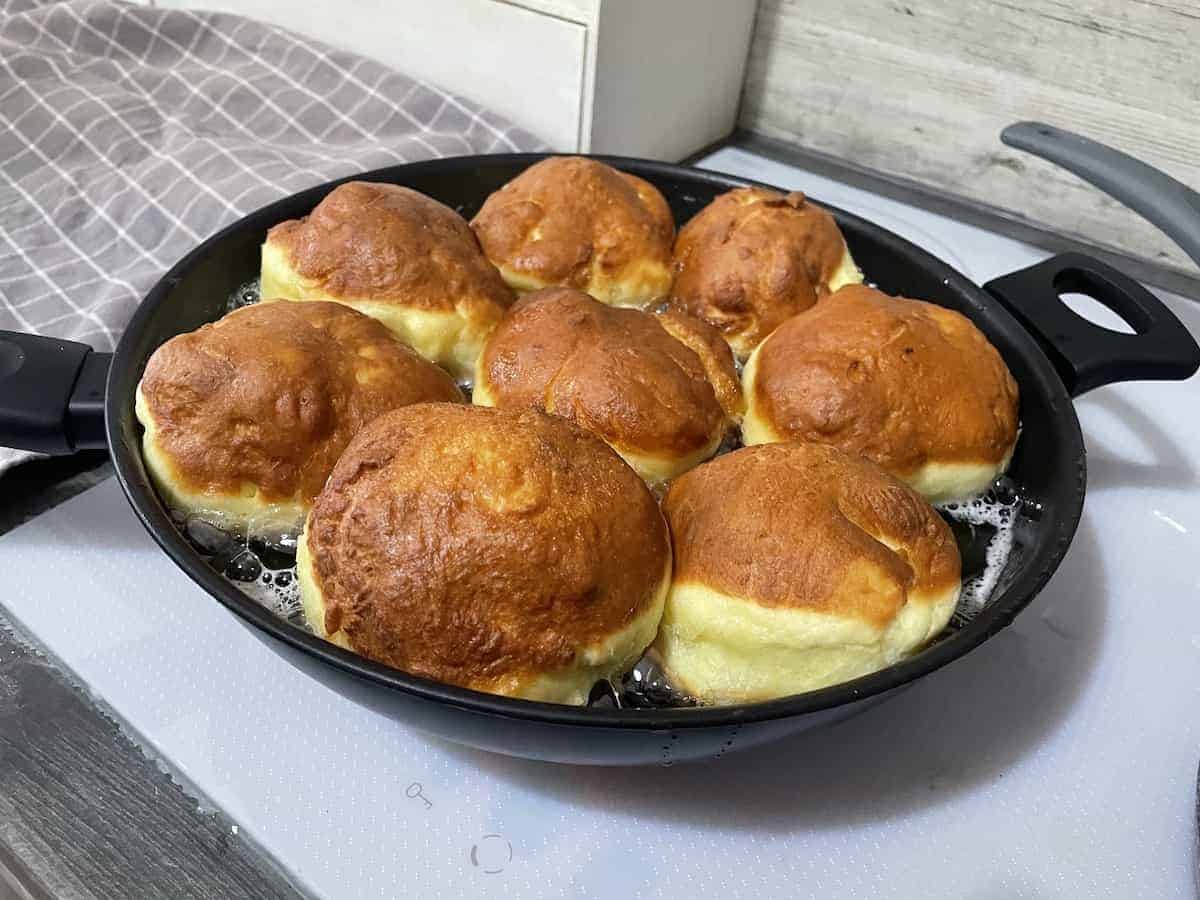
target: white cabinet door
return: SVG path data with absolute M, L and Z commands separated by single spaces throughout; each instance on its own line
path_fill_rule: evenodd
M 160 6 L 216 9 L 264 21 L 364 55 L 476 101 L 532 131 L 556 149 L 573 150 L 579 146 L 581 105 L 583 96 L 587 29 L 583 24 L 493 0 L 455 0 L 446 3 L 427 0 L 320 0 L 300 4 L 289 0 L 157 0 Z
M 166 7 L 212 8 L 264 21 L 378 60 L 391 67 L 472 99 L 532 132 L 558 151 L 611 153 L 677 160 L 728 134 L 733 129 L 754 16 L 755 0 L 309 0 L 150 0 Z

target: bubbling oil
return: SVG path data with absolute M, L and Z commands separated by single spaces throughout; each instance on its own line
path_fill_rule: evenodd
M 231 312 L 237 309 L 257 303 L 261 297 L 261 281 L 257 277 L 237 287 L 229 296 L 226 301 L 226 312 Z
M 939 505 L 938 511 L 949 524 L 958 543 L 963 566 L 963 584 L 958 604 L 946 634 L 963 627 L 987 607 L 1019 560 L 1023 547 L 1031 543 L 1036 516 L 1029 515 L 1030 506 L 1010 479 L 1001 476 L 983 496 L 967 501 Z M 219 573 L 252 600 L 295 626 L 311 631 L 303 615 L 295 562 L 297 533 L 263 533 L 233 529 L 200 513 L 173 512 L 173 519 L 194 549 Z M 679 708 L 698 705 L 698 701 L 677 690 L 669 680 L 652 648 L 616 682 L 599 682 L 590 694 L 589 705 L 633 709 Z M 721 450 L 727 453 L 741 444 L 734 437 Z
M 966 501 L 941 504 L 936 508 L 950 526 L 957 540 L 962 561 L 962 590 L 951 624 L 951 630 L 966 624 L 985 609 L 1019 559 L 1022 548 L 1029 543 L 1034 522 L 1016 484 L 1006 476 L 1002 476 L 980 497 Z
M 234 528 L 212 516 L 204 513 L 173 511 L 172 517 L 189 543 L 211 567 L 250 598 L 276 615 L 307 630 L 300 599 L 295 557 L 298 534 L 294 531 L 257 531 L 252 525 L 249 529 Z

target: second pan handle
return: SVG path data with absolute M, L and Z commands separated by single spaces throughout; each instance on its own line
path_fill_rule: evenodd
M 1040 122 L 1027 121 L 1010 125 L 1001 132 L 1001 140 L 1007 145 L 1030 153 L 1058 165 L 1097 187 L 1159 228 L 1200 266 L 1200 194 L 1168 175 L 1126 154 L 1086 137 Z
M 1130 380 L 1180 380 L 1190 378 L 1200 367 L 1200 348 L 1187 329 L 1161 301 L 1128 276 L 1083 254 L 1063 254 L 991 281 L 983 287 L 1005 305 L 1047 353 L 1072 397 L 1103 385 Z M 1135 334 L 1118 333 L 1094 324 L 1071 310 L 1059 297 L 1065 293 L 1083 293 L 1106 305 L 1134 328 Z
M 91 347 L 72 341 L 0 330 L 0 446 L 57 455 L 66 455 L 87 449 L 100 449 L 106 446 L 104 414 L 105 385 L 112 354 L 94 352 Z

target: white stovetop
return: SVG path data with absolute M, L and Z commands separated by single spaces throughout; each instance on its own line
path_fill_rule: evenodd
M 350 701 L 290 666 L 182 575 L 154 548 L 111 480 L 0 539 L 1 596 L 6 607 L 122 716 L 139 739 L 212 799 L 316 893 L 329 897 L 926 898 L 1172 898 L 1193 896 L 1195 775 L 1200 753 L 1200 496 L 1197 491 L 1198 379 L 1182 384 L 1128 384 L 1101 389 L 1077 402 L 1089 450 L 1090 485 L 1083 522 L 1070 553 L 1044 594 L 1006 632 L 898 697 L 842 725 L 716 761 L 667 769 L 611 770 L 560 767 L 498 757 L 430 739 Z M 876 220 L 942 254 L 979 281 L 1040 259 L 1039 251 L 734 150 L 723 150 L 704 164 L 807 192 Z M 1200 306 L 1173 299 L 1170 305 L 1200 334 Z M 415 781 L 432 805 L 405 795 Z

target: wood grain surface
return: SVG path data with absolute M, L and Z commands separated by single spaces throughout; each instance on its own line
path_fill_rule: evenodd
M 14 896 L 74 898 L 289 898 L 303 896 L 222 814 L 205 811 L 121 733 L 82 692 L 72 686 L 54 664 L 26 646 L 0 616 L 0 865 L 8 874 L 0 879 L 0 897 L 7 888 Z
M 91 697 L 78 688 L 54 660 L 43 655 L 5 616 L 2 577 L 0 573 L 0 900 L 91 900 L 95 898 L 289 898 L 305 896 L 223 813 L 206 811 L 131 740 Z M 28 462 L 0 476 L 0 535 L 111 475 L 105 454 L 99 452 Z
M 760 0 L 740 116 L 742 128 L 1026 216 L 1038 225 L 1190 273 L 1198 270 L 1173 243 L 1136 215 L 1064 171 L 999 144 L 998 134 L 1005 125 L 1021 119 L 1041 119 L 1109 143 L 1192 185 L 1200 187 L 1200 67 L 1195 58 L 1200 39 L 1200 3 L 1189 0 L 809 0 Z

